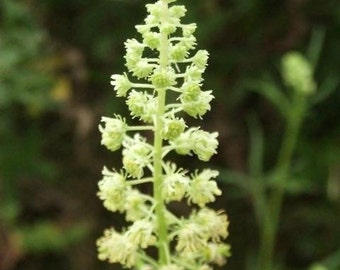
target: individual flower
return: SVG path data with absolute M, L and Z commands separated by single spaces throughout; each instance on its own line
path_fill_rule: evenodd
M 153 233 L 154 231 L 154 227 L 153 223 L 147 220 L 143 219 L 135 221 L 131 226 L 130 226 L 126 232 L 126 235 L 129 241 L 142 247 L 143 249 L 156 244 L 157 239 Z
M 145 217 L 146 213 L 148 212 L 150 207 L 147 205 L 146 200 L 146 195 L 142 194 L 138 189 L 128 188 L 125 193 L 125 197 L 124 204 L 122 207 L 125 211 L 125 219 L 128 221 L 136 221 Z
M 200 83 L 196 81 L 190 81 L 183 83 L 183 84 L 180 90 L 181 90 L 182 94 L 181 92 L 180 98 L 181 102 L 187 102 L 196 101 L 201 93 Z
M 155 49 L 159 48 L 160 42 L 160 33 L 149 31 L 151 32 L 145 32 L 143 35 L 143 43 L 151 49 Z
M 185 175 L 186 171 L 182 169 L 177 169 L 175 164 L 166 164 L 164 179 L 163 178 L 162 189 L 162 193 L 163 197 L 167 202 L 174 201 L 180 201 L 184 196 L 188 187 L 189 183 L 189 178 Z
M 124 75 L 119 75 L 115 74 L 111 76 L 111 85 L 113 85 L 116 92 L 116 95 L 119 97 L 125 97 L 128 91 L 131 89 L 132 85 L 127 76 L 125 72 Z
M 160 19 L 161 18 L 162 10 L 162 5 L 160 1 L 158 1 L 156 2 L 151 4 L 147 4 L 145 5 L 148 13 L 151 15 L 156 17 Z
M 171 20 L 171 22 L 163 23 L 160 27 L 160 32 L 163 33 L 167 34 L 168 35 L 173 34 L 176 30 L 177 29 L 176 25 L 180 23 L 176 20 Z
M 211 93 L 213 91 L 201 91 L 198 96 L 194 99 L 191 100 L 180 97 L 182 105 L 183 105 L 183 109 L 186 113 L 195 118 L 198 116 L 200 118 L 205 114 L 211 109 L 210 103 L 211 101 L 214 97 Z
M 182 45 L 186 47 L 188 51 L 189 50 L 193 50 L 196 46 L 197 45 L 196 41 L 196 38 L 192 35 L 191 35 L 187 37 L 183 37 L 179 39 L 182 41 L 180 41 Z
M 193 146 L 192 139 L 191 137 L 193 132 L 194 132 L 198 129 L 196 128 L 191 128 L 182 133 L 175 139 L 170 141 L 171 146 L 175 149 L 176 153 L 180 154 L 181 155 L 188 155 L 191 153 Z
M 149 62 L 147 58 L 130 58 L 126 57 L 126 64 L 129 70 L 132 72 L 133 76 L 137 77 L 138 79 L 147 78 L 152 72 L 155 67 L 155 65 Z
M 221 243 L 209 243 L 203 255 L 208 262 L 214 263 L 220 266 L 224 265 L 226 262 L 226 257 L 228 257 L 231 255 L 230 252 L 230 245 Z
M 117 233 L 114 229 L 109 229 L 105 231 L 103 236 L 97 240 L 98 254 L 98 258 L 103 261 L 106 260 L 111 263 L 120 263 L 125 266 L 129 268 L 133 267 L 136 263 L 136 259 L 138 246 L 130 241 L 126 235 Z
M 221 238 L 225 239 L 228 235 L 228 230 L 229 222 L 226 214 L 225 214 L 221 211 L 217 212 L 211 209 L 206 208 L 202 208 L 194 215 L 193 219 L 203 226 L 209 236 L 214 242 L 218 242 Z
M 127 55 L 129 55 L 134 58 L 141 58 L 145 47 L 146 46 L 142 43 L 141 43 L 135 39 L 129 39 L 123 44 L 125 44 L 126 52 Z
M 104 126 L 100 125 L 99 126 L 99 130 L 102 134 L 101 144 L 105 146 L 106 146 L 106 148 L 112 151 L 115 151 L 119 149 L 125 136 L 128 127 L 126 124 L 124 119 L 123 119 L 119 116 L 115 116 L 115 118 L 103 117 L 101 118 L 101 122 L 105 122 Z
M 166 118 L 164 121 L 164 125 L 163 134 L 164 138 L 168 140 L 173 140 L 179 137 L 184 131 L 186 126 L 184 120 L 181 118 Z
M 180 5 L 175 5 L 169 8 L 170 17 L 174 17 L 179 18 L 184 17 L 187 11 L 188 10 L 184 7 L 186 6 Z
M 151 146 L 145 142 L 146 140 L 137 134 L 133 138 L 127 137 L 123 144 L 125 148 L 123 151 L 123 166 L 127 173 L 131 176 L 136 178 L 140 178 L 144 175 L 144 170 L 143 170 L 145 166 L 151 163 L 150 157 L 151 151 Z
M 132 90 L 129 95 L 127 100 L 126 103 L 127 104 L 132 116 L 137 117 L 141 119 L 146 122 L 151 122 L 153 121 L 153 117 L 155 114 L 157 110 L 157 105 L 156 100 L 154 96 L 146 92 L 142 92 L 134 90 Z
M 192 61 L 199 69 L 204 69 L 206 68 L 209 54 L 206 50 L 198 50 L 196 54 L 193 56 Z
M 135 27 L 138 32 L 143 35 L 144 34 L 149 31 L 150 31 L 151 26 L 149 25 L 136 25 Z
M 191 257 L 193 254 L 201 252 L 207 245 L 207 238 L 205 233 L 202 227 L 197 222 L 183 222 L 175 233 L 177 240 L 176 250 L 181 256 L 186 257 Z
M 193 144 L 193 152 L 197 155 L 200 160 L 204 161 L 208 161 L 211 157 L 213 154 L 217 153 L 218 142 L 217 138 L 218 134 L 217 132 L 210 133 L 199 129 L 192 133 L 191 137 Z
M 125 177 L 119 173 L 114 171 L 109 171 L 105 166 L 102 171 L 103 176 L 102 180 L 98 182 L 99 191 L 97 194 L 100 199 L 103 200 L 104 207 L 111 211 L 121 210 L 123 206 L 125 198 L 126 182 Z
M 191 23 L 191 24 L 182 25 L 182 32 L 184 37 L 188 37 L 192 35 L 196 30 L 197 26 L 195 23 Z
M 192 64 L 193 65 L 188 66 L 186 69 L 184 80 L 187 82 L 188 81 L 193 81 L 197 83 L 201 83 L 202 79 L 203 81 L 202 75 L 204 71 L 203 69 L 199 69 L 197 66 Z
M 186 46 L 182 45 L 180 42 L 174 45 L 171 45 L 169 50 L 170 52 L 170 59 L 175 62 L 180 62 L 185 60 L 189 54 L 189 52 Z
M 221 191 L 218 187 L 216 182 L 212 179 L 218 177 L 218 171 L 210 170 L 211 169 L 206 169 L 199 173 L 197 172 L 192 176 L 187 193 L 188 201 L 197 204 L 201 207 L 204 207 L 207 203 L 215 201 L 215 195 L 221 195 Z
M 171 68 L 169 68 L 165 70 L 160 68 L 156 68 L 150 78 L 151 83 L 152 83 L 155 88 L 156 89 L 163 88 L 167 88 L 176 84 L 176 79 L 174 70 Z

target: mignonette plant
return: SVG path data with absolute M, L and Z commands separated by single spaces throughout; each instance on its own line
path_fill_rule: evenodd
M 144 270 L 211 270 L 213 265 L 223 265 L 230 254 L 230 246 L 222 241 L 228 236 L 228 219 L 223 210 L 218 211 L 208 208 L 207 204 L 214 201 L 216 196 L 222 194 L 215 181 L 218 172 L 211 169 L 197 170 L 191 173 L 168 159 L 168 153 L 175 152 L 180 155 L 196 155 L 200 161 L 208 161 L 216 151 L 218 145 L 217 132 L 210 133 L 198 127 L 188 127 L 183 117 L 187 115 L 200 119 L 210 108 L 210 103 L 213 98 L 212 91 L 201 90 L 203 80 L 202 76 L 207 66 L 208 52 L 204 50 L 194 51 L 196 47 L 196 40 L 193 34 L 197 28 L 195 23 L 185 24 L 180 21 L 187 11 L 184 6 L 171 4 L 176 0 L 160 0 L 155 3 L 146 5 L 148 14 L 143 25 L 135 26 L 141 37 L 140 41 L 136 39 L 128 39 L 125 43 L 126 52 L 125 59 L 128 72 L 120 75 L 112 75 L 111 82 L 118 97 L 125 97 L 127 105 L 132 117 L 139 119 L 141 124 L 137 126 L 129 125 L 124 117 L 117 115 L 110 117 L 102 117 L 102 123 L 99 127 L 102 137 L 101 143 L 112 152 L 122 148 L 122 160 L 123 168 L 119 170 L 104 168 L 102 172 L 104 178 L 98 183 L 99 189 L 98 196 L 109 211 L 124 213 L 128 226 L 120 230 L 109 228 L 97 242 L 99 259 L 114 263 L 121 263 L 123 267 Z M 184 217 L 171 212 L 168 206 L 172 201 L 185 201 L 193 208 L 190 214 Z M 152 186 L 152 194 L 142 193 L 139 187 L 148 184 Z M 159 256 L 151 256 L 156 248 Z

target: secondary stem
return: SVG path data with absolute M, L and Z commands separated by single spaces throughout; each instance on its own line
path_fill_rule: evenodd
M 306 106 L 305 101 L 306 103 L 305 97 L 298 94 L 296 94 L 292 107 L 292 111 L 288 116 L 286 129 L 275 170 L 275 187 L 270 194 L 267 200 L 267 214 L 263 216 L 263 222 L 261 234 L 261 244 L 260 248 L 258 270 L 271 270 L 273 265 L 274 257 L 274 251 L 280 215 L 285 191 L 285 182 L 289 176 L 292 158 L 298 137 Z
M 158 236 L 159 237 L 158 242 L 159 262 L 161 266 L 168 263 L 169 246 L 167 226 L 165 214 L 166 208 L 164 200 L 162 196 L 161 188 L 163 183 L 162 156 L 163 140 L 162 131 L 164 126 L 163 119 L 165 113 L 166 91 L 165 87 L 160 89 L 156 89 L 158 94 L 157 99 L 158 104 L 157 113 L 155 119 L 154 146 L 154 170 L 153 174 L 154 182 L 154 197 L 156 202 L 156 206 L 155 210 L 157 218 Z M 159 52 L 160 64 L 160 69 L 166 69 L 168 65 L 168 43 L 169 43 L 167 34 L 161 32 L 160 48 Z M 166 22 L 168 15 L 168 6 L 167 1 L 162 1 L 162 23 Z

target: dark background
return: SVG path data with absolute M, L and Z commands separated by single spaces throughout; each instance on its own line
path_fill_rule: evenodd
M 122 224 L 122 216 L 105 211 L 96 195 L 103 164 L 112 167 L 120 163 L 120 152 L 110 153 L 101 146 L 98 126 L 101 116 L 114 113 L 127 114 L 123 99 L 116 98 L 110 83 L 111 74 L 124 72 L 124 41 L 128 38 L 139 38 L 133 26 L 142 22 L 145 15 L 144 0 L 22 0 L 1 0 L 0 5 L 0 270 L 31 270 L 49 269 L 69 270 L 122 269 L 118 266 L 97 261 L 95 242 L 105 228 Z M 182 162 L 193 168 L 200 166 L 216 168 L 222 173 L 218 180 L 223 194 L 212 207 L 226 209 L 231 223 L 229 242 L 232 246 L 232 256 L 224 269 L 238 270 L 252 269 L 252 262 L 259 246 L 258 232 L 251 200 L 246 188 L 250 163 L 249 152 L 250 129 L 248 119 L 256 119 L 265 135 L 264 172 L 269 172 L 275 163 L 285 125 L 275 107 L 254 90 L 259 80 L 269 79 L 273 84 L 282 85 L 280 74 L 280 59 L 285 52 L 295 50 L 305 54 L 314 38 L 322 44 L 314 79 L 324 92 L 320 101 L 309 110 L 304 122 L 292 163 L 292 185 L 287 190 L 280 222 L 276 254 L 284 269 L 308 269 L 317 262 L 324 262 L 332 270 L 340 269 L 340 140 L 340 102 L 339 79 L 340 63 L 340 3 L 336 0 L 178 0 L 178 4 L 186 4 L 188 11 L 185 22 L 196 22 L 198 26 L 197 34 L 198 48 L 208 50 L 210 54 L 209 66 L 205 74 L 204 89 L 213 89 L 215 97 L 211 109 L 202 122 L 191 121 L 207 130 L 219 132 L 219 153 L 207 164 L 181 158 Z

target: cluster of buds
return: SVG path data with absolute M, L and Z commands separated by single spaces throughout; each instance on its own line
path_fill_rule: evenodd
M 196 29 L 196 23 L 184 24 L 180 21 L 186 12 L 185 6 L 169 4 L 176 0 L 160 0 L 155 3 L 146 5 L 148 15 L 145 20 L 145 24 L 136 26 L 137 31 L 141 34 L 141 40 L 129 39 L 125 42 L 126 52 L 125 59 L 128 73 L 111 75 L 112 83 L 117 97 L 125 97 L 132 118 L 139 118 L 141 125 L 136 126 L 128 125 L 125 119 L 117 115 L 102 118 L 103 124 L 98 127 L 102 135 L 101 143 L 112 152 L 122 148 L 122 169 L 118 171 L 104 167 L 102 173 L 104 178 L 98 183 L 99 189 L 98 196 L 103 202 L 104 207 L 110 211 L 123 213 L 130 225 L 120 231 L 114 228 L 107 229 L 97 243 L 100 260 L 106 260 L 111 263 L 121 263 L 124 267 L 142 270 L 211 270 L 213 265 L 223 265 L 230 254 L 229 245 L 223 242 L 228 235 L 228 216 L 222 211 L 215 211 L 207 207 L 221 192 L 215 181 L 219 172 L 209 169 L 198 170 L 191 174 L 185 168 L 179 168 L 174 162 L 167 160 L 169 152 L 175 152 L 181 155 L 196 155 L 201 161 L 208 161 L 216 151 L 218 145 L 217 132 L 210 133 L 198 127 L 187 127 L 184 119 L 185 115 L 200 119 L 210 108 L 210 103 L 213 98 L 212 91 L 202 91 L 202 75 L 207 66 L 208 52 L 204 50 L 193 51 L 196 47 L 196 40 L 193 34 Z M 179 216 L 169 210 L 167 204 L 174 201 L 185 201 L 194 208 L 191 214 L 186 217 Z M 138 187 L 150 183 L 153 188 L 152 194 L 142 193 Z M 156 247 L 159 255 L 157 259 L 151 257 L 148 253 L 150 247 Z M 152 133 L 152 143 L 144 134 Z

